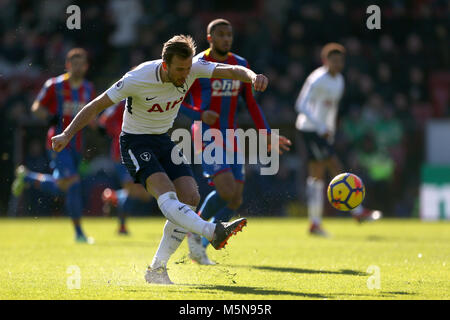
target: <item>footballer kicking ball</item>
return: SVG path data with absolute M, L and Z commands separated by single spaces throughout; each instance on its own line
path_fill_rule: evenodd
M 342 173 L 333 178 L 328 187 L 327 191 L 328 199 L 331 205 L 335 208 L 341 211 L 349 211 L 357 207 L 361 204 L 364 199 L 365 195 L 365 189 L 364 185 L 362 181 L 359 177 L 354 174 L 350 173 Z

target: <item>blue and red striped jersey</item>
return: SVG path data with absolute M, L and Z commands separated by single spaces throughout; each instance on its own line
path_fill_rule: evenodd
M 257 129 L 266 129 L 270 134 L 270 127 L 253 95 L 251 83 L 244 83 L 238 80 L 210 78 L 200 78 L 195 81 L 186 95 L 180 109 L 182 113 L 194 120 L 201 120 L 201 115 L 203 111 L 210 110 L 217 112 L 220 116 L 212 126 L 202 123 L 202 132 L 210 128 L 219 129 L 225 138 L 225 129 L 237 129 L 236 117 L 236 113 L 239 97 L 243 97 L 245 101 L 247 108 L 254 122 Z M 249 68 L 248 62 L 243 58 L 235 54 L 230 52 L 226 61 L 219 62 L 234 65 L 240 65 Z M 210 56 L 211 49 L 208 49 L 198 55 L 201 58 L 207 61 L 218 62 Z M 193 125 L 192 130 L 193 133 L 200 128 Z
M 47 148 L 51 150 L 51 137 L 62 132 L 70 123 L 82 107 L 95 97 L 95 91 L 92 83 L 86 80 L 83 81 L 79 88 L 71 88 L 69 81 L 69 75 L 66 73 L 57 77 L 51 78 L 47 80 L 37 96 L 37 99 L 41 105 L 45 107 L 51 115 L 57 116 L 58 120 L 56 125 L 50 128 L 47 135 Z M 74 137 L 69 144 L 68 147 L 80 151 L 82 147 L 82 134 L 80 130 Z

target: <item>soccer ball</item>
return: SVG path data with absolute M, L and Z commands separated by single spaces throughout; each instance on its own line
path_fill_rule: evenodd
M 333 178 L 328 187 L 327 191 L 328 199 L 331 205 L 335 208 L 341 211 L 348 211 L 353 209 L 359 206 L 362 202 L 365 196 L 365 188 L 363 183 L 361 179 L 357 176 L 351 173 L 342 173 Z

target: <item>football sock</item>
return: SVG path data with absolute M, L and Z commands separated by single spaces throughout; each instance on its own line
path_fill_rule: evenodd
M 81 186 L 80 182 L 75 182 L 68 190 L 66 194 L 65 204 L 66 210 L 69 215 L 72 219 L 80 219 L 82 214 L 82 203 Z
M 118 215 L 119 223 L 121 227 L 125 227 L 126 223 L 126 214 L 124 213 L 119 213 Z
M 167 263 L 171 256 L 178 248 L 184 239 L 187 233 L 185 229 L 179 226 L 174 224 L 168 220 L 167 220 L 163 230 L 163 236 L 161 240 L 157 251 L 152 261 L 151 268 L 154 269 L 162 266 L 166 267 Z M 192 206 L 188 206 L 195 212 L 197 207 Z
M 77 236 L 83 236 L 84 234 L 82 230 L 80 225 L 78 224 L 77 224 L 73 227 L 75 227 L 75 231 Z
M 84 236 L 83 230 L 81 229 L 80 220 L 82 212 L 82 207 L 81 200 L 82 202 L 81 193 L 81 186 L 80 182 L 76 182 L 67 190 L 66 197 L 66 211 L 72 219 L 75 228 L 75 232 L 77 236 Z
M 205 248 L 207 248 L 210 242 L 204 237 L 203 236 L 201 240 L 202 242 L 202 246 Z
M 307 181 L 307 192 L 308 198 L 307 202 L 308 208 L 308 214 L 310 221 L 314 224 L 319 225 L 321 224 L 323 209 L 323 198 L 324 182 L 308 176 Z
M 55 196 L 59 196 L 64 194 L 62 190 L 58 186 L 53 176 L 49 174 L 45 174 L 29 171 L 24 178 L 25 183 L 31 185 L 44 192 Z
M 118 213 L 117 213 L 120 225 L 125 227 L 126 219 L 126 214 L 131 213 L 132 199 L 128 196 L 128 192 L 124 189 L 121 189 L 116 191 L 118 203 L 117 205 Z
M 173 253 L 175 252 L 182 242 L 186 235 L 187 231 L 183 228 L 167 220 L 164 227 L 163 231 L 163 235 L 156 253 L 151 264 L 151 268 L 154 269 L 161 267 L 166 267 L 168 261 Z
M 215 224 L 208 222 L 204 220 L 193 211 L 190 206 L 184 204 L 179 201 L 175 192 L 166 192 L 157 198 L 158 205 L 165 217 L 174 224 L 178 225 L 191 232 L 196 233 L 205 237 L 209 240 L 212 240 L 215 228 Z
M 226 201 L 221 198 L 218 193 L 214 190 L 208 194 L 199 210 L 199 214 L 204 220 L 208 220 L 216 214 L 222 207 L 226 206 Z
M 324 202 L 324 187 L 325 185 L 323 181 L 321 180 L 317 180 L 315 184 L 316 190 L 316 204 L 318 209 L 317 211 L 317 215 L 320 225 L 322 218 L 323 214 Z
M 213 218 L 211 221 L 213 223 L 224 222 L 228 222 L 235 214 L 235 210 L 231 209 L 227 206 L 222 207 Z M 209 242 L 206 238 L 203 237 L 202 240 L 202 244 L 205 248 L 208 246 Z
M 128 194 L 127 190 L 123 189 L 118 189 L 120 190 L 116 190 L 117 202 L 117 206 L 118 210 L 123 212 L 125 210 L 124 208 L 129 197 L 128 198 Z

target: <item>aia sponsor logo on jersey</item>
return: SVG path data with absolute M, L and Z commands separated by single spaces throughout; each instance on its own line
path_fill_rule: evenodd
M 151 108 L 146 111 L 149 112 L 163 112 L 168 111 L 172 109 L 177 105 L 183 101 L 184 97 L 183 95 L 181 98 L 175 101 L 171 101 L 167 102 L 165 106 L 163 105 L 162 107 L 161 105 L 157 103 L 153 104 Z
M 241 83 L 239 80 L 221 79 L 216 79 L 212 81 L 211 86 L 212 91 L 211 95 L 214 96 L 237 96 L 239 93 L 239 91 Z

